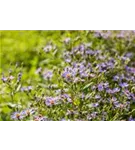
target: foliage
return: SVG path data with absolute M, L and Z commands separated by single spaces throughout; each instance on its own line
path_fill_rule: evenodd
M 47 121 L 54 120 L 52 121 L 72 120 L 76 121 L 80 120 L 84 121 L 95 120 L 99 121 L 102 120 L 106 121 L 123 120 L 135 120 L 135 31 L 1 31 L 0 37 L 1 39 L 1 66 L 0 71 L 1 75 L 0 88 L 0 120 L 28 120 Z

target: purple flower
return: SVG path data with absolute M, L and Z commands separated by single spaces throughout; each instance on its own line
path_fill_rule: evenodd
M 83 92 L 81 95 L 81 99 L 85 99 L 85 94 Z
M 84 72 L 81 72 L 80 74 L 80 78 L 81 77 L 83 78 L 88 77 L 88 73 Z
M 119 84 L 122 88 L 127 87 L 128 87 L 128 84 L 125 82 Z
M 92 50 L 86 50 L 86 54 L 90 55 L 94 55 L 96 53 Z
M 67 94 L 65 94 L 61 95 L 62 100 L 63 99 L 65 99 L 69 102 L 73 102 L 72 101 L 71 97 Z
M 100 95 L 96 95 L 95 98 L 96 99 L 100 99 L 102 97 Z
M 12 119 L 15 120 L 22 120 L 24 118 L 24 114 L 21 112 L 14 112 L 11 116 Z
M 135 68 L 126 66 L 126 70 L 131 73 L 135 74 Z
M 22 73 L 20 71 L 18 74 L 18 82 L 20 82 L 22 77 Z
M 43 76 L 46 81 L 46 79 L 49 80 L 52 78 L 53 75 L 53 72 L 51 71 L 46 70 L 43 72 Z
M 135 117 L 134 119 L 132 116 L 130 116 L 128 121 L 135 121 Z
M 22 115 L 23 113 L 26 117 L 27 116 L 31 115 L 35 113 L 35 110 L 33 109 L 27 109 L 23 111 L 22 110 Z
M 106 92 L 110 94 L 113 94 L 113 90 L 110 89 L 106 89 Z
M 68 80 L 70 80 L 72 77 L 72 73 L 67 71 L 63 73 L 62 76 L 64 78 Z
M 32 86 L 28 86 L 27 89 L 27 91 L 31 91 L 32 90 Z
M 135 55 L 133 53 L 129 52 L 130 53 L 126 53 L 125 56 L 126 57 L 131 58 Z
M 12 76 L 13 75 L 9 76 L 9 80 L 13 80 L 15 78 Z
M 94 103 L 93 102 L 92 107 L 98 107 L 100 105 L 98 103 Z
M 43 48 L 43 49 L 45 52 L 49 52 L 53 49 L 52 45 L 48 45 Z
M 40 115 L 38 116 L 34 116 L 34 121 L 48 121 L 48 118 L 45 116 Z
M 100 72 L 104 72 L 107 71 L 107 65 L 104 63 L 99 64 L 97 65 L 99 69 Z
M 114 82 L 115 81 L 118 81 L 119 79 L 119 75 L 118 77 L 117 75 L 113 77 Z
M 46 97 L 45 100 L 45 104 L 48 106 L 50 106 L 58 104 L 59 97 Z
M 70 38 L 66 38 L 64 41 L 65 44 L 70 44 L 68 43 L 72 40 Z
M 25 91 L 30 92 L 32 90 L 32 86 L 27 86 L 29 87 L 22 87 L 21 90 L 23 92 L 27 92 Z
M 90 88 L 93 90 L 97 89 L 96 88 L 96 86 L 94 85 Z
M 116 93 L 120 91 L 120 88 L 116 87 L 118 88 L 114 88 L 113 90 L 113 93 Z
M 104 90 L 103 83 L 99 83 L 101 84 L 98 84 L 98 91 L 103 91 Z
M 80 51 L 84 51 L 85 50 L 85 46 L 84 45 L 80 45 L 79 48 Z
M 109 88 L 109 83 L 107 82 L 103 84 L 105 89 L 108 88 Z
M 86 117 L 88 118 L 86 119 L 91 120 L 96 118 L 98 113 L 96 112 L 92 112 L 91 114 Z
M 1 80 L 4 82 L 5 82 L 9 79 L 8 78 L 3 76 Z
M 42 69 L 40 66 L 36 71 L 35 73 L 37 74 L 41 73 Z

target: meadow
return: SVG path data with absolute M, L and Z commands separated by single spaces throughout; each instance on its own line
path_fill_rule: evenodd
M 127 30 L 123 31 L 95 31 L 91 30 L 87 31 L 44 31 L 0 31 L 0 121 L 7 121 L 13 120 L 20 121 L 135 121 L 135 31 L 131 31 Z

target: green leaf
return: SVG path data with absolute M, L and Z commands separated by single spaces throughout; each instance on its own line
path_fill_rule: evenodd
M 8 107 L 3 107 L 2 110 L 4 113 L 10 113 L 11 111 L 12 110 Z
M 84 86 L 83 90 L 87 89 L 94 83 L 92 82 L 90 83 L 85 86 Z
M 19 84 L 16 90 L 17 93 L 20 89 L 21 87 L 21 84 Z

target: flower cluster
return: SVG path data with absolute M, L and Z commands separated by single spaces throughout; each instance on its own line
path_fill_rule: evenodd
M 16 120 L 28 120 L 43 121 L 58 120 L 62 121 L 69 120 L 82 121 L 119 120 L 135 121 L 135 54 L 134 47 L 135 35 L 135 31 L 88 31 L 85 38 L 83 37 L 76 37 L 75 39 L 70 37 L 65 37 L 61 46 L 61 47 L 50 44 L 44 47 L 42 52 L 46 54 L 51 61 L 47 61 L 51 64 L 47 64 L 44 60 L 40 60 L 34 78 L 32 83 L 27 82 L 28 86 L 23 87 L 22 76 L 21 72 L 17 76 L 18 82 L 12 92 L 16 93 L 17 90 L 20 95 L 28 96 L 27 108 L 19 112 L 15 112 L 11 115 L 11 119 Z M 3 84 L 14 79 L 13 75 L 8 77 L 3 76 L 2 78 Z M 58 54 L 53 54 L 55 49 Z M 25 103 L 25 101 L 20 100 L 21 103 Z M 55 60 L 55 64 L 52 60 Z M 58 63 L 60 59 L 61 63 Z

